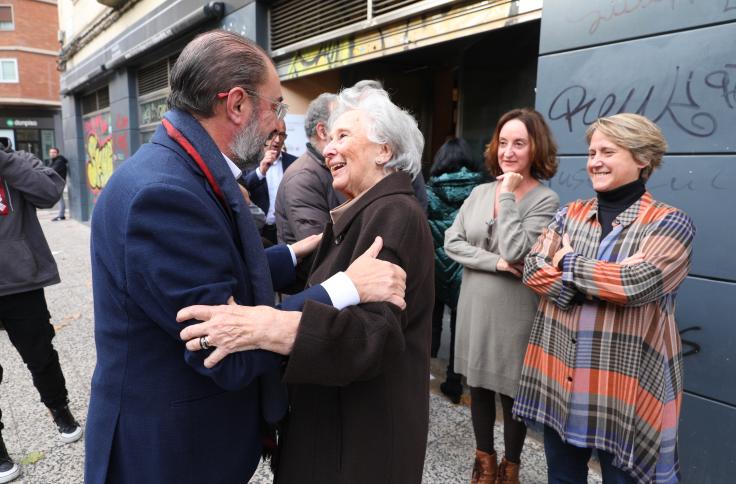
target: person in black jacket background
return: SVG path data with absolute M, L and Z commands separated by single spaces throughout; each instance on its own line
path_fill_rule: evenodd
M 66 182 L 68 167 L 68 161 L 65 157 L 61 155 L 59 150 L 56 146 L 49 149 L 50 167 L 59 174 L 66 184 Z M 63 191 L 59 201 L 60 210 L 57 216 L 51 220 L 53 221 L 65 220 L 65 200 L 64 200 Z

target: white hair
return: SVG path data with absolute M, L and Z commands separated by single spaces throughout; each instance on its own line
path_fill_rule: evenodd
M 365 114 L 369 122 L 366 130 L 368 139 L 375 143 L 388 145 L 392 153 L 392 157 L 384 166 L 385 171 L 403 171 L 409 173 L 413 180 L 421 169 L 421 158 L 424 145 L 424 138 L 413 116 L 393 103 L 386 92 L 378 81 L 364 80 L 357 83 L 352 87 L 344 89 L 339 93 L 336 105 L 329 119 L 330 131 L 335 121 L 343 114 L 349 111 L 358 110 Z

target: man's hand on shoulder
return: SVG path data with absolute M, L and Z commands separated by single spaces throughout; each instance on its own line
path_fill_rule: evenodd
M 372 302 L 389 302 L 399 307 L 403 310 L 406 306 L 405 298 L 406 282 L 406 273 L 402 268 L 394 264 L 377 258 L 383 246 L 383 241 L 381 237 L 377 237 L 371 247 L 351 264 L 345 272 L 357 289 L 361 303 Z

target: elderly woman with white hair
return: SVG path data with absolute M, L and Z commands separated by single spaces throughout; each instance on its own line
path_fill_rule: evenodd
M 283 379 L 289 386 L 290 413 L 283 427 L 275 483 L 342 483 L 421 483 L 428 428 L 428 384 L 433 292 L 433 244 L 426 218 L 413 193 L 410 181 L 419 172 L 423 138 L 413 117 L 390 101 L 388 94 L 375 81 L 363 81 L 341 92 L 329 123 L 331 141 L 324 149 L 325 160 L 332 173 L 334 188 L 344 194 L 349 201 L 332 210 L 309 279 L 309 285 L 321 283 L 337 271 L 344 271 L 381 236 L 384 244 L 378 256 L 401 267 L 406 273 L 405 309 L 386 302 L 359 304 L 340 310 L 308 300 L 302 312 L 283 312 L 264 307 L 250 308 L 236 306 L 182 311 L 178 319 L 209 319 L 204 323 L 188 327 L 181 336 L 187 340 L 204 334 L 221 352 L 257 348 L 268 349 L 288 356 Z M 197 350 L 196 338 L 189 348 Z

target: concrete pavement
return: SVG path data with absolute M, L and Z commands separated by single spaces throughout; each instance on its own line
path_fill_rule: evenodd
M 47 300 L 57 334 L 55 343 L 66 378 L 70 396 L 70 408 L 80 422 L 85 423 L 92 374 L 96 357 L 93 334 L 92 292 L 89 253 L 89 227 L 73 220 L 50 222 L 58 212 L 54 209 L 39 212 L 39 217 L 59 267 L 62 283 L 46 289 Z M 5 370 L 4 380 L 0 388 L 0 400 L 5 428 L 3 435 L 12 458 L 23 467 L 21 475 L 14 483 L 23 484 L 77 484 L 83 482 L 84 445 L 82 440 L 71 444 L 62 444 L 48 411 L 40 402 L 28 372 L 4 331 L 0 331 L 0 360 Z M 432 383 L 430 426 L 423 482 L 434 484 L 464 483 L 469 481 L 474 451 L 473 434 L 466 397 L 462 405 L 453 405 L 437 391 L 445 363 L 441 360 L 433 360 L 433 372 L 436 376 Z M 546 482 L 546 469 L 542 447 L 537 434 L 530 432 L 522 457 L 521 483 L 541 484 Z M 250 483 L 271 483 L 271 474 L 262 465 Z M 502 426 L 496 423 L 496 448 L 501 449 Z M 448 345 L 445 341 L 439 357 L 446 357 Z M 597 474 L 592 474 L 588 482 L 601 482 Z

